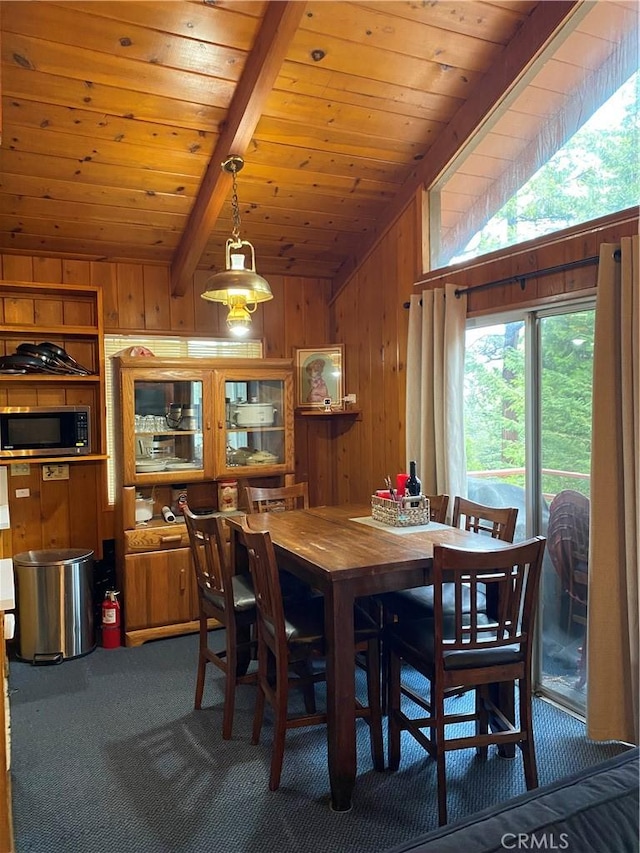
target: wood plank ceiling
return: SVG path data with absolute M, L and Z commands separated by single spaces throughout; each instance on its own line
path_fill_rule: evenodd
M 244 237 L 254 243 L 259 273 L 343 278 L 419 185 L 443 170 L 462 141 L 496 104 L 577 3 L 510 0 L 451 2 L 232 2 L 225 0 L 174 2 L 10 2 L 1 3 L 3 133 L 0 151 L 0 251 L 172 265 L 174 293 L 181 293 L 195 268 L 216 270 L 224 266 L 224 242 L 231 232 L 231 180 L 218 166 L 227 154 L 241 154 L 247 162 L 237 181 Z

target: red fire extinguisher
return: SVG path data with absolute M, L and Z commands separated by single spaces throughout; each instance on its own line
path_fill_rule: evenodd
M 110 649 L 119 647 L 121 643 L 120 630 L 120 604 L 117 598 L 119 592 L 112 590 L 107 590 L 102 605 L 102 644 L 104 648 Z

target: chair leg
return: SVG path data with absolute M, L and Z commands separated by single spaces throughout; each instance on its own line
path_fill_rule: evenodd
M 289 683 L 287 662 L 276 661 L 276 679 L 274 711 L 275 715 L 271 765 L 270 772 L 269 789 L 274 792 L 279 787 L 283 762 L 287 724 L 288 700 L 288 691 Z
M 435 742 L 437 779 L 438 815 L 440 827 L 447 823 L 446 762 L 445 740 L 444 707 L 444 698 L 441 691 L 436 690 L 435 695 L 432 699 L 432 712 L 434 719 L 434 725 L 432 731 Z M 431 682 L 431 691 L 433 696 L 435 683 Z
M 306 714 L 312 714 L 316 713 L 315 687 L 313 682 L 309 681 L 302 681 L 301 686 Z M 291 667 L 293 671 L 301 680 L 305 679 L 309 679 L 312 674 L 312 663 L 308 660 L 301 660 L 292 663 Z
M 486 692 L 483 686 L 476 687 L 475 696 L 476 732 L 479 735 L 486 735 L 489 730 L 489 722 L 487 709 L 485 700 Z M 482 760 L 486 760 L 488 756 L 488 746 L 477 746 L 476 753 Z
M 388 765 L 390 770 L 397 770 L 400 762 L 400 744 L 401 728 L 398 716 L 400 709 L 401 694 L 400 687 L 400 659 L 392 650 L 388 655 L 388 680 L 387 684 L 388 692 L 387 712 L 388 716 Z
M 520 744 L 523 755 L 524 771 L 527 790 L 538 788 L 538 778 L 533 731 L 531 695 L 531 686 L 529 678 L 524 678 L 519 682 L 520 702 L 520 726 L 522 731 L 526 733 L 526 740 Z
M 243 676 L 247 673 L 251 659 L 251 625 L 242 625 L 236 627 L 236 658 L 237 662 L 235 668 L 236 675 L 239 677 Z
M 204 650 L 207 646 L 207 639 L 208 635 L 206 618 L 200 617 L 199 632 L 199 648 L 197 677 L 194 704 L 194 708 L 197 710 L 201 709 L 203 694 L 207 661 L 204 655 Z
M 269 662 L 268 659 L 270 655 L 269 651 L 264 644 L 260 640 L 258 651 L 258 670 L 256 700 L 255 705 L 251 744 L 256 745 L 259 743 L 264 714 L 265 698 L 265 689 L 264 685 L 267 683 Z
M 222 737 L 226 740 L 231 739 L 235 704 L 236 678 L 236 667 L 237 665 L 235 639 L 230 642 L 228 632 L 227 635 L 227 648 L 225 672 L 225 691 L 223 715 Z
M 367 690 L 368 694 L 370 738 L 373 764 L 375 769 L 380 771 L 384 770 L 384 757 L 382 727 L 382 718 L 380 688 L 380 644 L 377 638 L 368 642 L 367 649 Z

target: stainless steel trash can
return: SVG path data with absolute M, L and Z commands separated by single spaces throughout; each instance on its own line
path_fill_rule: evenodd
M 16 586 L 18 657 L 36 664 L 57 663 L 89 653 L 95 648 L 95 638 L 92 585 L 94 551 L 77 549 L 23 551 L 13 557 L 14 573 Z

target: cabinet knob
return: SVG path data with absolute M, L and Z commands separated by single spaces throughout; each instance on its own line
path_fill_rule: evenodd
M 180 542 L 182 538 L 181 533 L 176 535 L 164 535 L 159 538 L 162 543 Z

